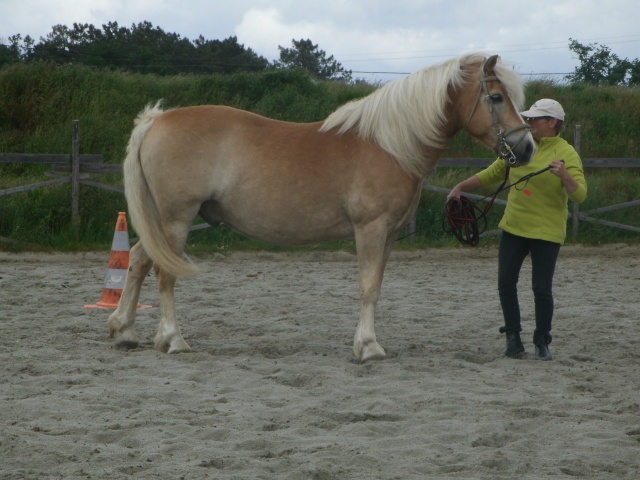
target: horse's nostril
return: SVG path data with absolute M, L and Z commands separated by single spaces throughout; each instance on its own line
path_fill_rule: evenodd
M 527 158 L 530 159 L 533 155 L 535 151 L 535 148 L 533 144 L 529 142 L 528 141 L 525 147 L 524 152 Z

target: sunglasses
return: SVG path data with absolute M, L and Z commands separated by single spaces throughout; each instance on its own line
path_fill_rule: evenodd
M 554 117 L 547 116 L 544 116 L 540 117 L 529 117 L 524 120 L 528 123 L 532 123 L 538 120 L 543 120 L 541 119 L 548 120 L 549 120 L 553 118 Z

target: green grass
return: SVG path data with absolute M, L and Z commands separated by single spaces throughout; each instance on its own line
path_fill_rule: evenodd
M 0 153 L 69 153 L 71 149 L 71 122 L 80 120 L 81 153 L 101 154 L 106 163 L 122 163 L 135 116 L 146 105 L 163 98 L 166 108 L 202 104 L 223 104 L 245 109 L 273 118 L 302 122 L 321 120 L 345 102 L 368 95 L 376 86 L 314 81 L 301 71 L 284 71 L 227 75 L 188 75 L 162 77 L 40 63 L 28 65 L 9 65 L 0 69 Z M 80 188 L 80 230 L 77 242 L 71 228 L 70 184 L 0 197 L 0 236 L 12 239 L 19 243 L 0 243 L 0 248 L 74 250 L 110 249 L 118 211 L 126 211 L 126 202 L 121 194 L 86 186 Z M 640 158 L 640 90 L 632 88 L 557 85 L 551 82 L 532 82 L 526 88 L 527 105 L 542 97 L 554 97 L 563 104 L 568 116 L 564 138 L 573 143 L 574 125 L 582 125 L 582 157 L 617 157 Z M 637 199 L 640 183 L 640 172 L 632 169 L 620 170 L 593 169 L 587 172 L 589 195 L 581 211 Z M 456 245 L 456 240 L 442 231 L 443 194 L 424 191 L 417 213 L 417 232 L 413 243 L 405 240 L 398 243 L 398 248 Z M 188 249 L 195 252 L 237 249 L 263 249 L 278 250 L 284 248 L 250 240 L 224 227 L 191 233 Z M 0 164 L 0 190 L 47 180 L 47 165 Z M 576 241 L 593 244 L 638 241 L 638 234 L 581 221 Z M 494 157 L 486 148 L 462 132 L 443 155 L 449 157 Z M 440 169 L 429 181 L 436 186 L 449 187 L 473 173 L 471 169 Z M 604 220 L 640 226 L 640 210 L 634 208 L 598 215 Z M 305 249 L 354 249 L 352 240 L 299 247 Z M 122 187 L 122 177 L 117 175 L 95 175 L 92 180 Z M 497 204 L 491 211 L 489 229 L 495 228 L 503 211 Z

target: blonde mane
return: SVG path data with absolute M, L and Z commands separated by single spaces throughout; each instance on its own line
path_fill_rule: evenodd
M 401 79 L 388 83 L 366 97 L 348 103 L 339 108 L 328 117 L 320 128 L 323 132 L 338 127 L 341 134 L 354 129 L 362 139 L 372 139 L 394 158 L 407 173 L 419 176 L 424 175 L 423 147 L 445 148 L 446 144 L 441 132 L 446 119 L 445 110 L 449 100 L 448 87 L 459 88 L 464 84 L 466 75 L 461 67 L 484 62 L 486 58 L 485 54 L 473 53 L 416 72 Z M 518 74 L 499 61 L 494 68 L 495 74 L 502 82 L 515 106 L 520 110 L 524 102 L 524 88 Z

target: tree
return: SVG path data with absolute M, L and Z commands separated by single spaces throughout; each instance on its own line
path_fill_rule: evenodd
M 164 75 L 173 75 L 183 73 L 232 73 L 240 71 L 263 71 L 269 68 L 269 61 L 238 43 L 236 36 L 223 40 L 206 40 L 201 36 L 194 42 L 175 33 L 166 32 L 146 21 L 128 28 L 119 26 L 117 22 L 110 22 L 99 28 L 89 24 L 74 23 L 72 28 L 62 25 L 55 25 L 45 39 L 41 38 L 39 43 L 35 45 L 29 37 L 25 37 L 25 47 L 19 48 L 20 35 L 12 37 L 12 44 L 0 47 L 0 66 L 4 63 L 43 61 L 65 64 L 80 64 L 103 68 L 119 69 L 143 73 L 152 73 Z
M 351 82 L 352 78 L 352 72 L 343 68 L 341 64 L 334 59 L 333 55 L 327 58 L 325 51 L 318 49 L 318 44 L 314 45 L 310 39 L 302 39 L 298 41 L 292 40 L 293 48 L 285 48 L 279 45 L 280 55 L 280 60 L 273 63 L 276 68 L 300 68 L 309 72 L 314 78 L 326 80 L 341 80 L 347 82 Z
M 631 62 L 631 66 L 629 72 L 629 78 L 628 85 L 640 85 L 640 59 L 636 59 Z
M 251 48 L 245 49 L 244 45 L 238 43 L 237 37 L 233 36 L 222 41 L 216 40 L 205 40 L 202 35 L 194 42 L 197 54 L 202 63 L 202 70 L 208 73 L 232 73 L 240 70 L 245 71 L 257 72 L 266 70 L 269 66 L 268 60 L 263 57 L 258 55 Z
M 5 64 L 15 63 L 19 61 L 20 57 L 20 48 L 19 44 L 21 39 L 21 35 L 20 34 L 9 37 L 9 44 L 5 46 L 4 42 L 0 41 L 0 68 Z
M 580 66 L 576 67 L 573 74 L 566 77 L 573 83 L 582 82 L 597 85 L 640 85 L 640 61 L 637 59 L 633 61 L 626 59 L 621 59 L 606 46 L 597 44 L 583 45 L 576 40 L 570 39 L 569 49 L 577 54 L 580 61 Z

